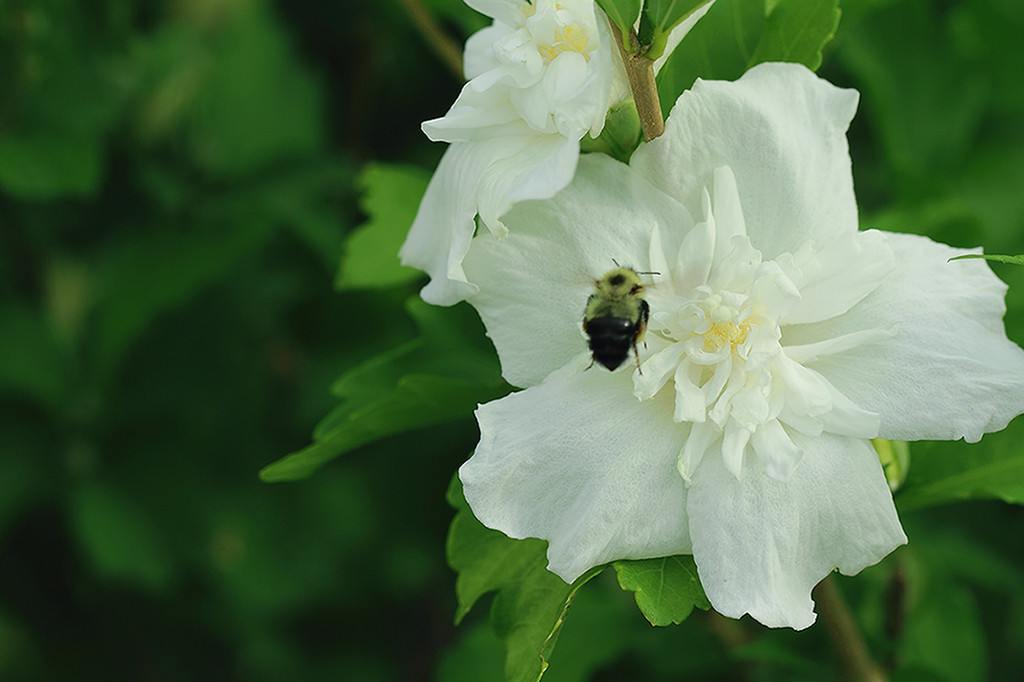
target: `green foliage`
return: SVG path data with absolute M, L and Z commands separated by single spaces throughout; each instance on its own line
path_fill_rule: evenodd
M 1005 255 L 977 254 L 969 254 L 950 258 L 949 260 L 952 261 L 966 259 L 975 259 L 979 258 L 991 261 L 1020 265 L 1024 265 L 1024 255 L 1009 256 Z
M 604 153 L 626 163 L 642 138 L 639 118 L 635 102 L 631 98 L 611 108 L 606 118 L 605 125 L 600 135 L 595 139 L 585 135 L 581 142 L 581 151 L 592 153 Z
M 69 196 L 88 196 L 97 190 L 107 163 L 107 154 L 103 139 L 116 122 L 121 97 L 107 63 L 117 55 L 112 45 L 95 40 L 96 34 L 87 29 L 89 8 L 67 0 L 50 0 L 39 4 L 9 3 L 3 8 L 5 19 L 0 30 L 0 40 L 6 46 L 2 64 L 6 78 L 0 113 L 0 189 L 14 198 L 39 201 Z
M 1005 665 L 1016 666 L 1021 652 L 1020 643 L 1012 641 L 1012 612 L 1019 604 L 1016 587 L 1023 577 L 1019 563 L 1011 559 L 1021 547 L 1016 538 L 992 545 L 1001 532 L 991 524 L 1003 515 L 997 507 L 978 505 L 973 507 L 900 514 L 911 542 L 875 569 L 870 569 L 858 578 L 862 605 L 858 615 L 873 643 L 889 659 L 893 679 L 974 680 L 1007 678 Z M 949 623 L 957 623 L 957 629 L 949 629 Z M 843 582 L 854 587 L 854 579 Z
M 693 556 L 684 555 L 670 557 L 632 561 L 618 561 L 613 563 L 622 589 L 634 592 L 637 605 L 652 625 L 663 626 L 680 623 L 687 618 L 695 606 L 705 610 L 711 607 L 700 584 Z
M 630 50 L 629 36 L 634 24 L 639 16 L 644 0 L 597 0 L 597 3 L 609 18 L 619 30 L 623 37 L 624 48 Z
M 408 305 L 409 314 L 417 321 L 423 334 L 421 338 L 382 354 L 352 369 L 335 383 L 332 392 L 343 401 L 314 430 L 315 443 L 264 468 L 260 473 L 262 480 L 270 482 L 303 479 L 329 461 L 357 447 L 393 434 L 465 417 L 481 402 L 496 398 L 509 390 L 502 380 L 493 353 L 478 341 L 483 337 L 479 322 L 466 305 L 451 309 L 438 309 L 413 298 Z
M 447 552 L 449 565 L 458 573 L 456 588 L 459 604 L 456 621 L 460 621 L 482 595 L 497 590 L 491 610 L 491 618 L 497 635 L 503 642 L 506 650 L 505 677 L 511 682 L 534 682 L 544 675 L 566 613 L 577 590 L 601 571 L 590 571 L 570 586 L 546 569 L 546 543 L 539 540 L 513 540 L 496 531 L 485 528 L 472 514 L 462 494 L 457 476 L 449 486 L 448 501 L 458 511 L 448 535 Z
M 102 163 L 101 148 L 96 139 L 90 136 L 70 134 L 55 136 L 47 134 L 9 136 L 0 143 L 0 183 L 7 192 L 23 198 L 41 200 L 67 195 L 87 195 L 95 191 L 100 178 Z
M 753 63 L 776 61 L 800 63 L 816 71 L 822 62 L 822 49 L 834 37 L 841 15 L 838 1 L 810 1 L 779 0 L 768 12 L 763 34 L 752 59 Z
M 691 86 L 697 78 L 735 80 L 753 65 L 768 61 L 783 61 L 800 63 L 816 70 L 821 63 L 823 46 L 832 39 L 837 27 L 840 13 L 837 0 L 780 0 L 771 4 L 757 0 L 716 0 L 705 16 L 698 22 L 667 60 L 658 75 L 657 82 L 662 111 L 670 111 L 679 95 Z
M 0 358 L 18 358 L 19 362 L 8 362 L 0 364 L 0 390 L 18 392 L 44 404 L 55 406 L 61 402 L 62 395 L 67 389 L 68 378 L 65 373 L 63 352 L 52 324 L 40 311 L 14 303 L 0 309 Z
M 922 443 L 915 445 L 915 465 L 910 467 L 906 481 L 897 498 L 899 509 L 911 509 L 959 500 L 990 498 L 1018 504 L 1024 503 L 1024 450 L 1021 446 L 1021 432 L 1024 427 L 1018 420 L 1002 431 L 988 435 L 979 443 L 954 447 L 945 443 Z
M 448 565 L 457 573 L 456 592 L 458 603 L 455 620 L 461 623 L 479 599 L 490 592 L 496 592 L 489 617 L 505 651 L 505 675 L 507 680 L 537 680 L 545 673 L 570 606 L 587 591 L 581 588 L 603 572 L 604 567 L 593 569 L 570 586 L 546 568 L 546 542 L 536 539 L 516 540 L 483 526 L 473 515 L 463 495 L 460 481 L 455 477 L 449 486 L 448 501 L 458 511 L 451 524 L 447 542 Z M 637 604 L 653 626 L 683 623 L 695 605 L 703 610 L 710 607 L 698 581 L 692 557 L 678 556 L 665 559 L 613 562 L 620 588 L 633 593 Z M 614 627 L 606 625 L 598 629 L 614 632 Z
M 363 195 L 359 206 L 370 219 L 349 235 L 336 282 L 338 288 L 362 288 L 387 287 L 416 281 L 421 275 L 420 271 L 400 265 L 397 255 L 415 215 L 429 179 L 429 173 L 418 167 L 371 163 L 366 166 L 355 181 Z
M 918 671 L 950 681 L 979 682 L 988 678 L 986 667 L 987 653 L 977 605 L 969 590 L 954 584 L 947 584 L 915 613 L 904 634 L 906 645 L 902 648 L 903 675 Z M 956 633 L 951 633 L 948 625 L 951 621 L 959 624 Z
M 447 109 L 462 86 L 434 57 L 403 3 L 320 3 L 12 0 L 0 9 L 0 350 L 0 679 L 444 680 L 544 680 L 829 679 L 837 675 L 821 625 L 797 634 L 690 611 L 707 607 L 689 557 L 616 563 L 569 586 L 545 569 L 544 542 L 511 540 L 475 521 L 453 482 L 447 507 L 441 493 L 476 441 L 472 408 L 507 392 L 483 329 L 469 308 L 433 309 L 411 299 L 422 282 L 395 257 L 438 154 L 418 126 Z M 850 137 L 863 224 L 1006 254 L 1023 253 L 1024 73 L 1019 69 L 1024 10 L 1014 2 L 850 1 L 819 71 L 835 83 L 860 89 L 863 100 Z M 1024 657 L 1024 536 L 1018 528 L 1024 492 L 1021 424 L 976 443 L 918 443 L 896 500 L 911 543 L 876 566 L 840 583 L 873 653 L 895 679 L 1016 680 Z M 668 105 L 696 78 L 735 78 L 756 62 L 780 58 L 817 67 L 838 16 L 836 2 L 718 0 L 660 72 L 659 93 Z M 589 150 L 627 159 L 638 140 L 633 106 L 616 109 Z M 460 0 L 423 1 L 458 42 L 488 22 Z M 642 28 L 652 56 L 658 34 L 696 3 L 649 2 Z M 1007 267 L 1009 336 L 1024 342 L 1024 270 Z M 609 2 L 627 33 L 642 3 Z M 308 478 L 292 486 L 266 486 L 255 473 L 270 480 Z
M 644 10 L 644 25 L 640 30 L 645 34 L 649 34 L 649 38 L 643 42 L 649 44 L 646 54 L 649 58 L 656 59 L 664 53 L 669 34 L 674 28 L 702 6 L 707 4 L 708 0 L 647 0 Z
M 623 47 L 627 53 L 644 55 L 650 59 L 656 59 L 662 55 L 665 49 L 670 31 L 710 0 L 597 0 L 598 4 L 623 36 Z M 639 30 L 634 32 L 634 26 L 640 18 Z
M 147 511 L 131 501 L 123 494 L 101 485 L 89 485 L 77 491 L 72 501 L 71 517 L 78 537 L 87 555 L 92 559 L 94 570 L 111 578 L 140 583 L 143 587 L 164 592 L 172 579 L 174 566 L 159 527 L 148 515 Z
M 225 277 L 233 266 L 265 244 L 270 235 L 269 225 L 257 220 L 229 222 L 219 229 L 211 225 L 209 232 L 202 234 L 194 232 L 155 231 L 124 240 L 97 269 L 101 273 L 90 286 L 96 290 L 95 312 L 98 340 L 93 350 L 101 372 L 106 373 L 123 355 L 128 347 L 160 314 L 190 298 L 206 286 Z
M 892 491 L 898 490 L 906 478 L 910 464 L 910 451 L 909 444 L 904 441 L 897 441 L 877 438 L 872 440 L 872 444 L 878 454 L 888 485 Z
M 448 518 L 441 492 L 459 453 L 470 446 L 464 403 L 460 424 L 435 427 L 426 439 L 392 439 L 415 454 L 402 460 L 404 516 L 390 507 L 394 462 L 326 472 L 299 488 L 265 487 L 256 476 L 259 467 L 307 441 L 309 429 L 330 409 L 329 379 L 409 339 L 413 326 L 402 304 L 415 290 L 334 293 L 330 287 L 344 238 L 359 213 L 351 170 L 357 164 L 346 135 L 373 140 L 377 129 L 331 100 L 330 68 L 316 42 L 319 7 L 291 8 L 288 20 L 266 2 L 158 3 L 5 2 L 0 9 L 0 63 L 6 79 L 0 98 L 0 509 L 0 543 L 7 558 L 0 573 L 0 677 L 11 679 L 133 680 L 152 675 L 173 679 L 398 679 L 407 664 L 390 649 L 412 626 L 388 616 L 446 580 L 441 546 Z M 365 27 L 388 21 L 411 33 L 410 23 L 386 7 L 347 9 L 348 22 L 331 22 L 332 40 L 369 55 Z M 391 628 L 392 637 L 339 636 L 347 613 L 366 613 L 367 632 Z M 361 65 L 360 74 L 391 82 L 392 65 Z M 423 47 L 403 51 L 404 63 L 431 64 Z M 372 553 L 377 563 L 365 576 L 361 567 Z M 364 330 L 353 335 L 352 315 Z
M 962 161 L 982 121 L 991 76 L 976 68 L 976 48 L 968 44 L 972 40 L 989 40 L 980 36 L 970 37 L 981 28 L 971 16 L 998 12 L 998 3 L 979 3 L 972 9 L 960 8 L 946 16 L 929 3 L 918 0 L 907 0 L 878 7 L 874 12 L 843 27 L 843 47 L 838 56 L 844 67 L 860 78 L 865 103 L 878 127 L 878 138 L 888 159 L 887 180 L 914 192 L 926 190 L 931 176 L 953 171 Z M 948 45 L 952 49 L 934 50 L 935 41 Z

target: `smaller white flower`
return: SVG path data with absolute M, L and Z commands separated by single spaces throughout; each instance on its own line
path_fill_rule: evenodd
M 495 23 L 468 38 L 465 53 L 465 75 L 469 81 L 445 117 L 425 122 L 422 130 L 433 140 L 451 143 L 433 176 L 400 254 L 403 263 L 425 270 L 432 280 L 421 292 L 425 301 L 448 306 L 477 291 L 476 286 L 468 282 L 461 265 L 474 232 L 476 215 L 497 238 L 508 233 L 500 218 L 518 201 L 551 198 L 571 181 L 579 158 L 579 140 L 586 134 L 599 135 L 610 106 L 628 96 L 624 72 L 605 18 L 592 0 L 536 0 L 532 5 L 524 0 L 466 0 L 469 6 L 493 18 Z

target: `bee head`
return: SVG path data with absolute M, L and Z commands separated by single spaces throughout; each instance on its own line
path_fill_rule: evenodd
M 603 295 L 614 297 L 621 297 L 635 295 L 643 291 L 644 287 L 637 272 L 631 268 L 625 267 L 620 267 L 606 273 L 599 279 L 594 281 L 596 287 Z

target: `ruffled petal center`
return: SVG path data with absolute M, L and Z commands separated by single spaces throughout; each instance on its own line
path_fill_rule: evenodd
M 634 373 L 634 395 L 648 400 L 670 385 L 675 391 L 674 421 L 693 423 L 689 440 L 679 456 L 679 471 L 687 483 L 706 452 L 720 452 L 727 471 L 740 478 L 748 447 L 770 477 L 786 481 L 805 453 L 793 441 L 794 434 L 813 436 L 826 432 L 868 439 L 877 435 L 879 415 L 862 409 L 846 398 L 821 374 L 801 364 L 803 360 L 892 337 L 893 329 L 870 329 L 840 338 L 788 347 L 783 340 L 786 325 L 839 316 L 876 288 L 893 267 L 890 250 L 874 234 L 867 237 L 863 248 L 849 244 L 822 246 L 809 241 L 796 251 L 767 261 L 748 239 L 734 179 L 728 166 L 715 172 L 713 191 L 704 195 L 705 219 L 682 242 L 678 254 L 652 254 L 651 262 L 679 264 L 656 279 L 647 298 L 651 311 L 648 334 L 656 351 L 642 362 L 641 371 Z M 822 296 L 823 284 L 843 283 L 842 291 L 831 297 Z M 666 241 L 655 237 L 652 250 Z

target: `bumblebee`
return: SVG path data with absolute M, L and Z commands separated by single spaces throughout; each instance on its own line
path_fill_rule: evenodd
M 647 325 L 649 314 L 649 306 L 643 298 L 644 286 L 637 271 L 628 267 L 617 267 L 595 281 L 595 290 L 587 300 L 582 327 L 588 336 L 593 360 L 610 370 L 618 368 L 627 357 L 631 346 L 639 369 L 637 343 L 641 341 Z

